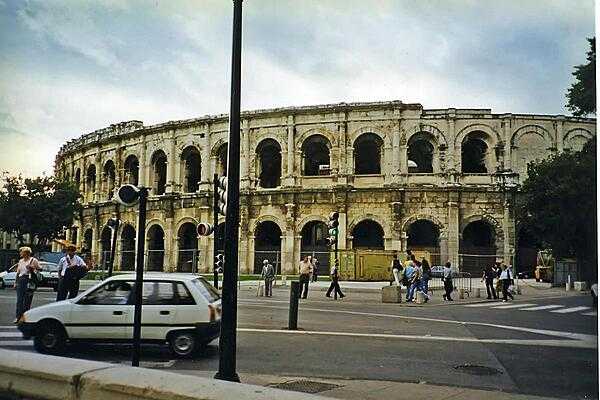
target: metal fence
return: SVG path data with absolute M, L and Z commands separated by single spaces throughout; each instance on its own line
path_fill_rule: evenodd
M 281 251 L 254 251 L 254 259 L 253 274 L 261 274 L 262 272 L 263 261 L 268 260 L 273 266 L 277 274 L 281 274 L 282 267 L 281 260 L 282 260 Z

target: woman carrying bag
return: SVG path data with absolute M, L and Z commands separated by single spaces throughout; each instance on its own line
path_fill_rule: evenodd
M 36 273 L 39 268 L 38 260 L 31 256 L 32 252 L 31 247 L 21 247 L 19 251 L 21 259 L 18 262 L 16 273 L 15 287 L 17 291 L 16 316 L 14 323 L 17 323 L 25 312 L 30 309 L 34 292 L 37 289 L 38 281 Z

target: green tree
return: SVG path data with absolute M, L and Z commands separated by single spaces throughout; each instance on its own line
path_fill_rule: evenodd
M 596 191 L 596 138 L 587 143 L 581 151 L 575 152 L 569 151 L 557 154 L 550 158 L 529 164 L 527 169 L 528 179 L 524 182 L 520 198 L 520 220 L 539 241 L 551 247 L 555 257 L 576 257 L 583 278 L 589 281 L 596 280 L 597 266 L 597 227 L 596 218 L 597 214 Z
M 568 90 L 567 95 L 567 108 L 576 116 L 584 116 L 591 113 L 596 114 L 596 80 L 595 37 L 587 39 L 590 45 L 590 49 L 587 54 L 588 63 L 586 64 L 575 66 L 575 71 L 571 74 L 575 77 L 575 81 Z
M 20 176 L 3 175 L 3 186 L 0 192 L 0 230 L 14 233 L 21 244 L 25 244 L 25 236 L 29 235 L 31 239 L 37 238 L 39 247 L 46 247 L 52 239 L 57 238 L 64 228 L 72 225 L 73 217 L 80 209 L 79 199 L 80 195 L 75 185 L 71 182 L 45 176 L 25 179 Z

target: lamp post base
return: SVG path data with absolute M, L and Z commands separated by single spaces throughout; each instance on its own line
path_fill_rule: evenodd
M 240 383 L 240 379 L 238 374 L 234 372 L 232 375 L 228 375 L 222 374 L 219 372 L 217 372 L 214 377 L 214 379 L 216 379 L 228 381 L 233 382 Z

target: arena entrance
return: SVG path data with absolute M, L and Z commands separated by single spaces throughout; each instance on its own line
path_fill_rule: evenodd
M 480 275 L 486 267 L 494 264 L 496 260 L 495 228 L 487 222 L 482 220 L 477 220 L 466 225 L 463 231 L 459 249 L 459 267 L 462 272 L 467 272 L 473 275 Z
M 271 221 L 264 221 L 259 224 L 255 230 L 254 249 L 254 274 L 260 274 L 262 271 L 263 260 L 267 259 L 275 268 L 277 274 L 281 273 L 281 238 L 282 234 L 281 230 L 277 224 Z
M 132 225 L 126 224 L 123 228 L 121 235 L 121 254 L 120 269 L 124 271 L 131 271 L 135 270 L 135 249 L 136 233 L 135 229 Z
M 323 275 L 327 275 L 329 270 L 330 249 L 325 239 L 328 237 L 328 227 L 323 221 L 311 221 L 305 224 L 301 232 L 301 259 L 305 256 L 311 256 L 319 261 L 319 269 L 318 274 Z
M 423 219 L 414 221 L 408 228 L 407 249 L 411 249 L 420 262 L 423 257 L 427 259 L 431 266 L 438 265 L 442 265 L 439 242 L 440 233 L 439 226 L 428 220 Z
M 188 222 L 180 226 L 178 233 L 178 253 L 177 272 L 197 272 L 198 252 L 198 236 L 195 224 Z

